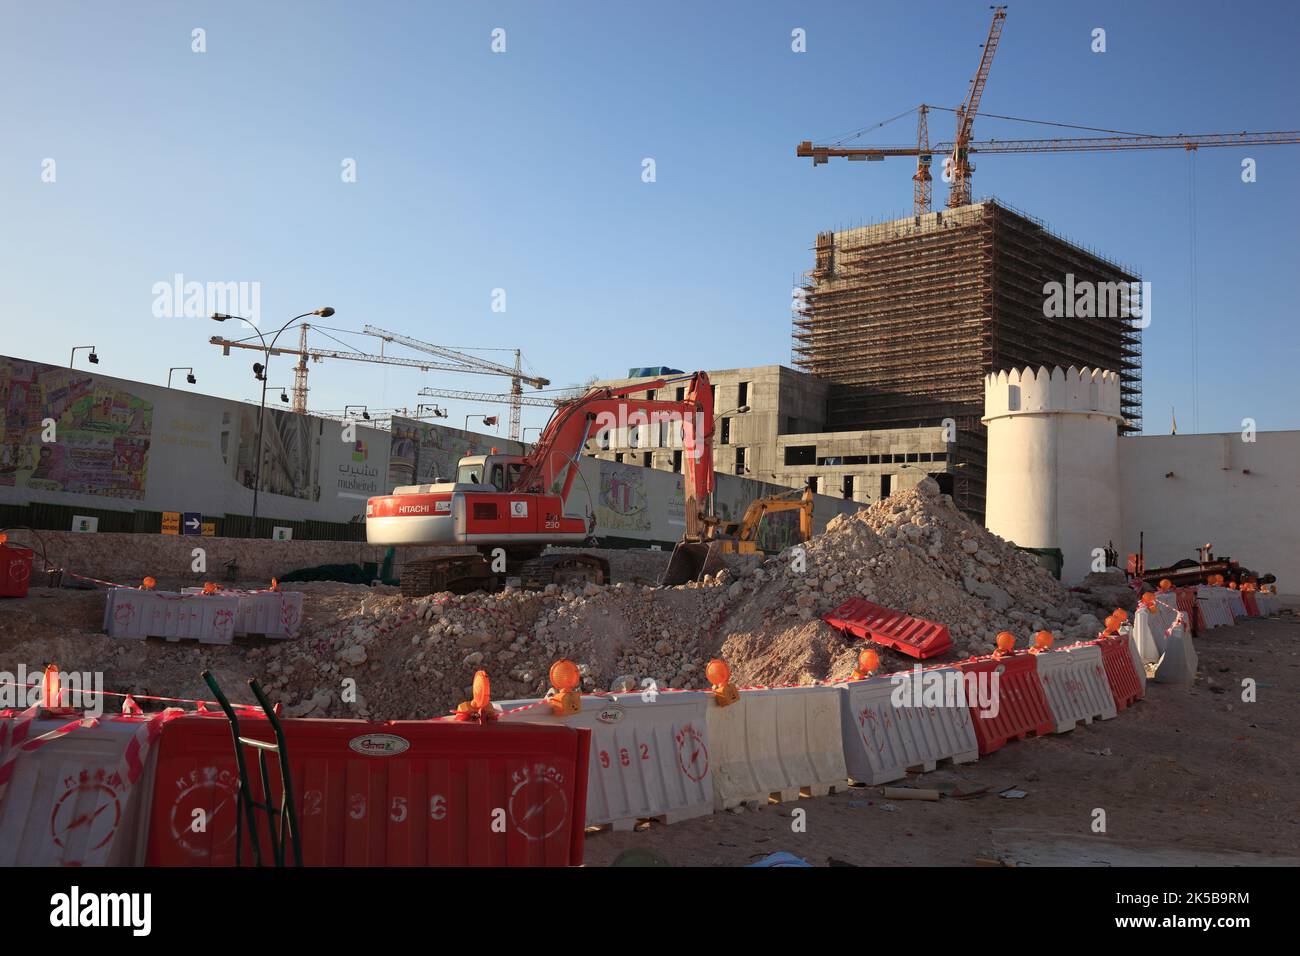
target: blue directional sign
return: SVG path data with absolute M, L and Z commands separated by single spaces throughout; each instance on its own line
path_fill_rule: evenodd
M 201 535 L 202 531 L 202 517 L 201 513 L 195 513 L 185 512 L 182 517 L 182 534 L 189 535 Z

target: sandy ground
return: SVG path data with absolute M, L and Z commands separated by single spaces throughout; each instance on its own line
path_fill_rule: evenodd
M 636 832 L 589 833 L 586 843 L 586 865 L 609 865 L 625 850 L 642 848 L 677 866 L 742 866 L 783 850 L 818 866 L 834 861 L 855 865 L 1036 865 L 1300 865 L 1300 619 L 1291 615 L 1213 630 L 1197 641 L 1201 672 L 1194 686 L 1148 683 L 1147 698 L 1112 719 L 1050 737 L 1015 742 L 973 764 L 950 766 L 894 784 L 968 792 L 989 786 L 985 796 L 927 802 L 882 800 L 879 787 L 851 788 L 840 794 L 701 818 L 669 826 L 648 823 Z M 1257 681 L 1257 703 L 1242 703 L 1241 681 L 1249 677 Z M 1105 810 L 1106 833 L 1091 832 L 1096 808 Z M 1023 799 L 1001 798 L 996 792 L 1013 786 L 1028 793 Z M 793 832 L 794 808 L 805 810 L 805 832 Z

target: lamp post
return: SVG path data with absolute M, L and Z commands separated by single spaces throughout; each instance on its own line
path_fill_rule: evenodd
M 170 388 L 171 384 L 172 375 L 175 371 L 182 370 L 187 372 L 186 380 L 190 384 L 198 383 L 191 367 L 174 367 L 169 369 L 167 383 L 167 387 Z
M 293 324 L 303 318 L 310 316 L 328 317 L 333 315 L 335 310 L 331 307 L 325 307 L 293 317 L 278 330 L 268 344 L 265 337 L 255 323 L 242 317 L 219 313 L 214 313 L 211 317 L 214 321 L 223 322 L 229 320 L 237 320 L 245 323 L 256 332 L 262 343 L 265 361 L 260 370 L 255 366 L 255 374 L 262 382 L 261 398 L 259 408 L 252 509 L 251 536 L 257 537 L 256 526 L 262 457 L 267 371 L 272 351 L 279 336 Z
M 484 426 L 493 425 L 497 424 L 496 416 L 489 416 L 482 413 L 471 413 L 465 416 L 465 431 L 468 431 L 468 422 L 471 417 L 481 417 L 483 422 Z M 492 418 L 492 422 L 488 420 Z
M 368 410 L 368 406 L 362 405 L 346 405 L 343 414 L 345 418 L 348 417 L 350 409 L 361 409 L 361 417 L 365 420 L 370 420 L 370 416 Z
M 80 350 L 89 350 L 89 354 L 88 359 L 91 364 L 99 364 L 99 359 L 97 355 L 96 346 L 82 346 L 75 347 L 71 350 L 69 366 L 71 368 L 75 360 L 75 353 Z

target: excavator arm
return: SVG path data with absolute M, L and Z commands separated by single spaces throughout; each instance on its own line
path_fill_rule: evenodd
M 578 473 L 580 458 L 590 440 L 619 429 L 642 427 L 653 429 L 677 423 L 682 447 L 685 501 L 686 541 L 702 541 L 711 520 L 706 512 L 714 486 L 712 451 L 713 427 L 713 390 L 706 373 L 698 372 L 681 378 L 660 379 L 629 386 L 596 388 L 557 409 L 527 457 L 512 490 L 544 494 L 555 494 L 566 500 Z M 681 401 L 633 397 L 682 382 L 688 382 Z

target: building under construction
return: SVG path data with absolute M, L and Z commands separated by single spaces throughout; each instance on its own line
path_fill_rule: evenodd
M 826 429 L 833 431 L 912 428 L 956 422 L 953 489 L 957 506 L 982 520 L 985 482 L 984 377 L 989 372 L 1031 366 L 1088 366 L 1119 371 L 1125 432 L 1141 429 L 1140 279 L 1136 273 L 1060 237 L 1030 217 L 991 200 L 979 203 L 854 229 L 819 234 L 794 329 L 795 364 L 829 383 Z M 1052 282 L 1059 284 L 1063 294 L 1052 303 Z M 1093 290 L 1076 302 L 1074 290 Z

